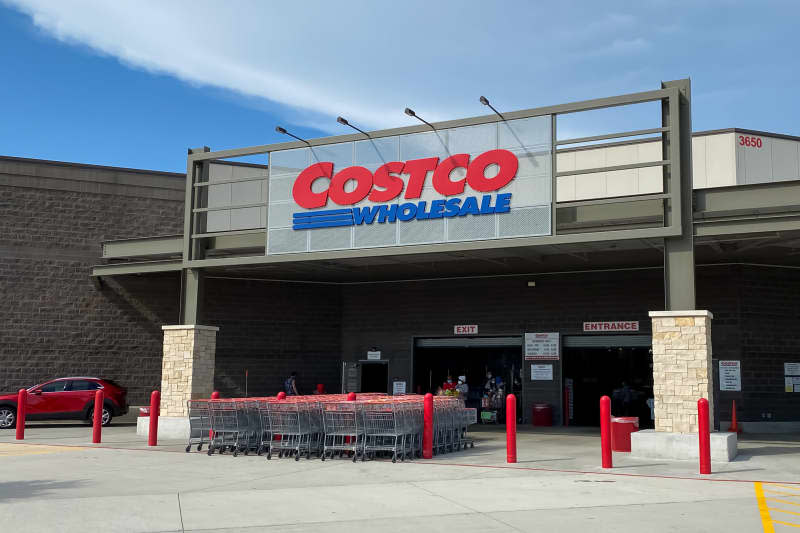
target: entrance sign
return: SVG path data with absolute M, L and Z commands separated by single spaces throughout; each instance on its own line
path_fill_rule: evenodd
M 583 322 L 583 329 L 584 332 L 636 331 L 639 331 L 639 321 L 605 321 L 603 322 Z
M 268 231 L 268 255 L 287 253 L 413 245 L 551 235 L 552 116 L 540 116 L 418 133 L 412 133 L 269 152 L 267 190 L 260 193 L 268 205 L 263 214 Z
M 720 360 L 719 366 L 720 391 L 741 391 L 741 362 L 737 360 L 730 360 L 724 361 Z
M 367 354 L 367 359 L 370 360 L 380 360 L 381 358 L 381 351 L 368 351 Z
M 553 364 L 531 364 L 531 381 L 537 381 L 541 380 L 544 381 L 553 381 Z
M 478 334 L 478 325 L 454 325 L 454 335 L 473 335 Z
M 560 360 L 560 337 L 558 332 L 550 332 L 548 333 L 525 333 L 524 354 L 526 360 Z

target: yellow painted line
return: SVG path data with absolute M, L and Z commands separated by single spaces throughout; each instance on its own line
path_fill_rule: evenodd
M 67 447 L 29 444 L 15 443 L 0 443 L 0 458 L 5 457 L 36 455 L 40 455 L 58 453 L 68 451 L 82 450 L 87 448 L 81 447 Z
M 776 520 L 773 520 L 773 523 L 782 525 L 796 528 L 800 528 L 800 524 L 796 524 L 784 522 Z M 773 530 L 770 531 L 774 531 L 774 528 Z
M 756 494 L 757 502 L 764 532 L 765 533 L 775 533 L 774 527 L 770 515 L 765 499 L 762 484 L 759 482 L 754 482 L 754 489 Z
M 775 483 L 766 482 L 765 485 L 769 487 L 780 487 L 800 492 L 800 486 L 796 485 L 790 485 Z
M 791 497 L 800 497 L 800 493 L 797 494 L 780 491 L 777 491 L 765 488 L 764 492 L 772 494 L 778 494 Z
M 774 508 L 770 507 L 768 508 L 770 511 L 774 511 L 786 513 L 795 515 L 800 516 L 800 513 L 793 511 L 786 510 L 778 508 Z
M 778 503 L 783 503 L 796 506 L 800 506 L 800 503 L 796 502 L 793 502 L 770 497 L 766 497 L 765 499 L 771 501 L 780 502 Z

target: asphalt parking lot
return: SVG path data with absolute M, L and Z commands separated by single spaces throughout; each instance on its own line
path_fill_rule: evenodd
M 649 531 L 790 531 L 800 526 L 800 438 L 746 437 L 740 444 L 740 454 L 735 462 L 714 465 L 714 475 L 700 477 L 695 463 L 635 460 L 616 453 L 614 470 L 599 469 L 599 439 L 594 431 L 578 430 L 521 431 L 518 438 L 518 464 L 506 465 L 504 434 L 492 428 L 478 428 L 475 449 L 397 464 L 381 460 L 363 462 L 277 459 L 184 452 L 185 443 L 168 440 L 149 450 L 130 424 L 105 428 L 102 445 L 92 445 L 90 427 L 73 424 L 43 424 L 27 427 L 25 443 L 15 442 L 13 431 L 0 433 L 0 513 L 4 531 L 225 531 L 378 531 L 550 531 L 619 531 L 646 526 Z

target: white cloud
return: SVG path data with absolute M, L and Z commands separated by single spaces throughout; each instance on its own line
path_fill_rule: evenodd
M 287 119 L 339 131 L 330 117 L 340 114 L 368 128 L 391 127 L 414 122 L 401 113 L 407 104 L 430 121 L 484 113 L 476 98 L 483 92 L 506 110 L 561 102 L 567 96 L 561 85 L 574 82 L 582 99 L 606 94 L 591 94 L 592 86 L 603 87 L 611 80 L 627 76 L 624 70 L 591 81 L 567 72 L 571 63 L 581 60 L 580 50 L 593 50 L 596 61 L 613 61 L 648 49 L 651 43 L 637 34 L 641 29 L 634 15 L 555 7 L 547 12 L 527 2 L 488 3 L 473 1 L 446 3 L 411 1 L 396 3 L 370 2 L 262 2 L 138 1 L 74 0 L 66 3 L 47 0 L 5 0 L 31 17 L 38 28 L 64 42 L 88 46 L 94 51 L 111 56 L 135 68 L 170 75 L 192 84 L 216 87 L 283 105 Z

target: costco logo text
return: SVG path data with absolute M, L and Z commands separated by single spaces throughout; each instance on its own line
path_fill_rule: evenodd
M 470 154 L 456 154 L 442 160 L 436 157 L 386 163 L 373 172 L 361 166 L 351 166 L 334 173 L 333 162 L 316 163 L 303 170 L 295 181 L 292 191 L 293 200 L 302 208 L 313 209 L 327 206 L 329 200 L 340 206 L 353 206 L 366 198 L 372 202 L 389 202 L 396 199 L 404 192 L 403 198 L 409 200 L 420 199 L 428 172 L 433 171 L 432 182 L 433 188 L 444 197 L 463 194 L 467 185 L 476 192 L 491 193 L 508 185 L 516 175 L 519 163 L 516 155 L 507 150 L 498 149 L 485 152 L 471 160 Z M 430 202 L 422 201 L 293 213 L 293 230 L 306 229 L 415 220 L 509 212 L 511 193 L 475 197 L 439 199 Z M 314 192 L 311 185 L 320 178 L 328 178 L 330 182 L 326 190 Z M 451 173 L 459 167 L 467 170 L 463 178 L 451 181 Z M 486 168 L 497 164 L 497 174 L 490 178 L 485 176 Z M 352 180 L 356 185 L 352 191 L 345 191 L 345 185 Z M 398 174 L 408 174 L 407 184 Z

